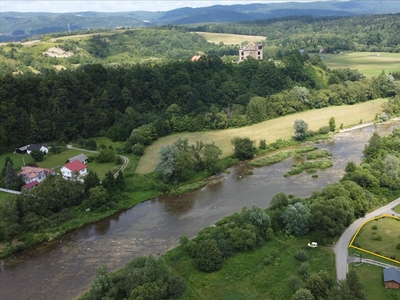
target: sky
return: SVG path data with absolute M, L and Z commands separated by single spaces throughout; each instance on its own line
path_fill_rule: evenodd
M 106 12 L 136 11 L 140 10 L 149 11 L 166 11 L 182 7 L 204 7 L 219 4 L 225 5 L 238 4 L 263 3 L 296 2 L 305 2 L 328 1 L 328 0 L 251 0 L 236 0 L 217 0 L 211 1 L 207 0 L 179 1 L 171 1 L 167 0 L 163 1 L 156 1 L 152 0 L 142 1 L 137 0 L 131 1 L 124 0 L 116 1 L 97 1 L 93 0 L 81 1 L 76 1 L 72 0 L 68 1 L 35 1 L 5 0 L 0 0 L 0 12 L 14 11 L 19 12 L 52 12 L 56 13 L 77 12 L 91 11 Z

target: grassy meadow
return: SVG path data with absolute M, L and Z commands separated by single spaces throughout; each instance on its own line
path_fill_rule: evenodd
M 328 68 L 334 69 L 337 68 L 342 68 L 357 69 L 361 73 L 366 76 L 379 76 L 383 70 L 387 74 L 394 71 L 400 72 L 400 53 L 390 53 L 382 52 L 384 53 L 368 52 L 355 52 L 353 53 L 331 54 L 323 54 L 323 56 L 327 58 L 324 61 Z
M 0 206 L 3 206 L 4 203 L 7 198 L 12 198 L 12 199 L 16 198 L 17 195 L 3 192 L 0 191 Z
M 334 255 L 330 247 L 319 247 L 315 249 L 307 247 L 307 241 L 303 238 L 296 238 L 295 240 L 275 239 L 265 243 L 263 247 L 251 252 L 239 253 L 225 260 L 223 268 L 219 271 L 211 273 L 206 273 L 196 270 L 192 259 L 178 247 L 173 249 L 163 256 L 169 265 L 181 275 L 187 281 L 187 290 L 181 299 L 221 299 L 225 300 L 244 299 L 268 299 L 283 300 L 290 299 L 294 291 L 292 290 L 289 277 L 293 275 L 300 277 L 299 270 L 302 263 L 295 259 L 295 255 L 298 250 L 304 250 L 308 256 L 308 274 L 316 273 L 324 269 L 330 274 L 335 274 Z
M 175 134 L 161 138 L 145 149 L 145 153 L 139 161 L 136 171 L 140 174 L 145 174 L 154 171 L 156 165 L 159 152 L 162 147 L 173 143 L 179 138 L 188 138 L 189 143 L 193 143 L 197 140 L 201 140 L 205 143 L 213 143 L 222 149 L 222 156 L 227 156 L 233 154 L 233 147 L 230 142 L 233 137 L 248 137 L 255 141 L 258 146 L 260 139 L 265 139 L 267 143 L 272 143 L 279 139 L 289 139 L 294 135 L 293 124 L 296 119 L 302 119 L 308 123 L 311 130 L 317 130 L 323 126 L 327 126 L 331 117 L 335 117 L 337 129 L 342 123 L 344 127 L 349 127 L 360 123 L 360 119 L 364 122 L 374 120 L 376 113 L 382 112 L 382 104 L 388 100 L 385 99 L 378 99 L 350 106 L 334 106 L 315 110 L 311 110 L 266 121 L 250 126 L 221 130 L 202 132 L 187 132 Z
M 387 289 L 384 287 L 383 276 L 383 268 L 373 265 L 367 264 L 363 264 L 359 266 L 349 265 L 349 269 L 353 269 L 359 277 L 363 285 L 363 290 L 366 295 L 368 300 L 393 299 L 399 299 L 399 291 L 392 289 Z
M 215 33 L 203 32 L 195 32 L 205 37 L 206 38 L 208 42 L 218 44 L 222 42 L 226 45 L 239 45 L 244 42 L 261 42 L 267 38 L 264 36 L 239 35 L 233 34 Z
M 396 249 L 396 247 L 400 242 L 400 220 L 395 219 L 391 218 L 382 218 L 370 222 L 364 225 L 358 234 L 354 242 L 353 241 L 354 245 L 372 252 L 385 256 L 389 258 L 394 257 L 400 258 L 400 249 Z
M 395 212 L 400 214 L 400 205 L 397 205 L 397 206 L 392 209 L 395 211 Z

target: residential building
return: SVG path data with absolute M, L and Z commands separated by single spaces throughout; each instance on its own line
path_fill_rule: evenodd
M 87 174 L 87 166 L 79 160 L 76 160 L 71 162 L 64 165 L 60 170 L 62 175 L 64 179 L 74 179 L 75 176 L 77 179 Z
M 263 58 L 263 48 L 262 44 L 256 44 L 252 42 L 250 42 L 245 46 L 240 48 L 239 51 L 239 62 L 243 61 L 249 57 L 249 56 L 257 60 L 262 60 Z
M 383 272 L 384 274 L 384 284 L 386 288 L 396 289 L 400 289 L 400 270 L 396 268 L 392 267 L 388 268 L 385 268 Z
M 54 170 L 36 167 L 24 166 L 18 174 L 25 183 L 28 184 L 32 182 L 36 181 L 39 183 L 44 180 L 47 176 L 52 174 L 53 175 L 55 174 Z

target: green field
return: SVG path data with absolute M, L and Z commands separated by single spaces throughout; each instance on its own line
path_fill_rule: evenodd
M 393 209 L 395 212 L 400 214 L 400 204 L 395 207 Z
M 375 300 L 394 299 L 392 300 L 400 299 L 400 290 L 387 289 L 384 287 L 383 276 L 383 268 L 377 266 L 366 264 L 362 264 L 361 266 L 357 266 L 350 265 L 349 268 L 355 270 L 361 281 L 363 285 L 363 290 L 366 295 L 368 300 Z
M 337 68 L 342 68 L 357 69 L 361 73 L 366 76 L 378 76 L 383 70 L 387 74 L 395 71 L 400 72 L 400 53 L 389 53 L 381 52 L 377 53 L 373 52 L 356 52 L 354 53 L 332 54 L 323 54 L 323 56 L 327 58 L 324 61 L 328 68 L 334 69 Z
M 63 166 L 69 158 L 85 152 L 80 150 L 67 149 L 58 154 L 47 154 L 44 160 L 36 163 L 39 167 L 53 169 L 57 172 L 59 168 Z M 5 157 L 9 156 L 13 161 L 15 170 L 18 170 L 27 163 L 34 161 L 30 155 L 24 154 L 11 153 L 7 154 L 0 155 L 0 167 L 4 166 Z M 121 166 L 115 163 L 103 163 L 89 162 L 88 165 L 88 171 L 93 171 L 97 173 L 100 179 L 104 178 L 106 173 L 110 170 L 112 172 L 117 170 Z M 86 153 L 88 157 L 93 157 L 97 155 L 93 153 Z
M 400 250 L 395 247 L 400 243 L 400 220 L 392 218 L 382 218 L 366 223 L 359 232 L 353 244 L 356 246 L 364 249 L 384 256 L 389 258 L 394 257 L 400 259 Z
M 171 144 L 180 138 L 188 138 L 189 143 L 195 143 L 196 140 L 201 140 L 205 143 L 213 143 L 222 149 L 223 156 L 227 156 L 233 154 L 233 147 L 230 141 L 234 137 L 248 137 L 256 142 L 258 146 L 260 139 L 265 139 L 267 143 L 272 143 L 279 139 L 289 139 L 294 135 L 293 124 L 296 119 L 304 119 L 309 125 L 309 129 L 316 130 L 323 126 L 327 126 L 331 117 L 335 117 L 337 126 L 342 124 L 346 127 L 359 124 L 361 118 L 364 122 L 374 120 L 376 113 L 382 112 L 382 104 L 388 100 L 385 99 L 378 99 L 366 102 L 350 106 L 333 106 L 316 110 L 311 110 L 266 121 L 250 126 L 243 127 L 224 130 L 219 130 L 203 132 L 189 132 L 174 134 L 161 138 L 145 149 L 145 153 L 140 160 L 136 170 L 139 174 L 143 174 L 153 172 L 155 168 L 161 147 Z
M 283 300 L 290 299 L 294 292 L 290 286 L 289 276 L 294 275 L 299 276 L 299 270 L 301 263 L 294 258 L 295 254 L 300 248 L 308 254 L 309 274 L 325 270 L 330 274 L 335 274 L 334 255 L 330 247 L 321 247 L 314 249 L 307 247 L 307 242 L 303 237 L 294 240 L 273 240 L 265 243 L 263 247 L 252 252 L 240 253 L 225 260 L 222 270 L 211 273 L 205 273 L 196 270 L 192 260 L 178 247 L 167 253 L 164 257 L 169 265 L 179 273 L 186 281 L 189 287 L 181 299 L 223 299 L 227 300 L 240 299 L 270 299 Z
M 2 206 L 4 202 L 7 198 L 16 198 L 17 195 L 8 193 L 5 193 L 0 191 L 0 206 Z

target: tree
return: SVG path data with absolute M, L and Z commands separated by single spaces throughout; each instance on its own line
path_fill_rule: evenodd
M 88 299 L 91 300 L 95 300 L 102 299 L 111 288 L 113 285 L 112 276 L 108 272 L 108 268 L 104 265 L 99 267 L 96 270 L 96 279 L 92 282 L 91 286 L 91 290 L 88 295 Z
M 86 193 L 88 194 L 90 189 L 99 185 L 100 185 L 100 181 L 98 176 L 96 172 L 90 171 L 89 172 L 84 178 L 84 188 Z
M 89 197 L 86 202 L 87 208 L 100 208 L 103 206 L 107 207 L 108 205 L 109 199 L 109 195 L 106 189 L 102 186 L 98 186 L 91 188 L 89 191 Z
M 11 161 L 8 161 L 6 166 L 5 175 L 4 179 L 6 188 L 9 189 L 14 189 L 16 188 L 16 184 L 18 184 L 19 180 L 19 178 L 15 170 Z
M 301 288 L 302 289 L 298 289 L 294 295 L 292 296 L 292 300 L 313 300 L 315 299 L 311 292 L 307 289 Z
M 267 116 L 266 111 L 266 99 L 261 97 L 254 97 L 252 98 L 251 98 L 247 106 L 246 116 L 251 122 L 252 123 L 257 123 L 261 122 L 265 120 Z
M 202 150 L 204 168 L 213 174 L 214 174 L 218 173 L 222 171 L 223 167 L 222 163 L 220 162 L 220 158 L 219 158 L 222 153 L 221 149 L 217 146 L 212 144 L 206 144 Z
M 176 180 L 175 175 L 175 162 L 177 158 L 180 154 L 181 152 L 176 145 L 169 145 L 161 147 L 159 154 L 159 161 L 156 166 L 155 172 L 158 172 L 161 176 L 164 182 L 173 182 Z
M 346 279 L 339 282 L 339 291 L 340 299 L 343 300 L 363 300 L 368 299 L 363 291 L 362 292 L 363 286 L 357 274 L 354 270 L 349 270 L 349 271 L 346 275 Z
M 38 162 L 43 161 L 45 154 L 45 153 L 37 149 L 33 149 L 35 150 L 32 150 L 30 154 L 32 158 L 33 158 L 35 162 Z
M 96 162 L 101 163 L 107 163 L 114 162 L 116 161 L 116 157 L 115 152 L 111 149 L 102 149 L 99 154 L 96 158 Z
M 313 274 L 307 279 L 306 283 L 306 287 L 311 293 L 314 297 L 316 299 L 326 299 L 328 295 L 327 296 L 328 289 L 327 285 L 325 283 L 318 274 Z
M 104 187 L 108 193 L 112 195 L 116 190 L 117 187 L 116 186 L 114 174 L 109 170 L 106 174 L 105 178 L 102 181 L 102 187 Z
M 382 139 L 377 132 L 374 132 L 372 136 L 369 141 L 368 145 L 365 146 L 363 153 L 367 162 L 371 161 L 373 159 L 377 158 L 379 153 L 381 149 L 383 144 Z
M 329 127 L 331 132 L 335 132 L 336 128 L 335 118 L 333 117 L 331 117 L 329 121 Z
M 293 234 L 297 236 L 306 234 L 309 230 L 310 211 L 309 208 L 300 202 L 298 202 L 293 205 L 289 205 L 286 209 L 282 216 L 283 222 L 285 226 L 284 230 L 289 234 Z
M 259 146 L 259 147 L 261 150 L 265 150 L 267 148 L 266 141 L 267 140 L 263 139 L 261 141 L 260 139 Z
M 196 267 L 200 270 L 206 272 L 210 272 L 217 271 L 221 269 L 223 265 L 223 259 L 221 250 L 219 249 L 215 240 L 211 239 L 206 239 L 201 241 L 197 252 L 195 258 Z
M 234 156 L 241 160 L 249 159 L 253 158 L 255 151 L 253 145 L 253 141 L 251 141 L 248 137 L 242 138 L 236 137 L 231 140 L 231 142 L 234 146 Z
M 299 141 L 301 141 L 305 139 L 306 137 L 306 133 L 308 129 L 308 124 L 303 120 L 295 120 L 293 128 L 294 128 L 295 132 L 295 139 Z

